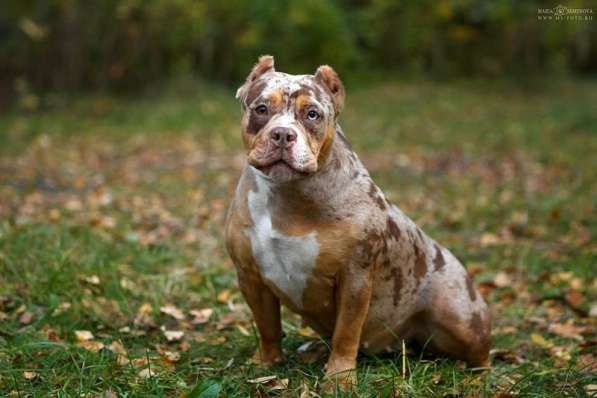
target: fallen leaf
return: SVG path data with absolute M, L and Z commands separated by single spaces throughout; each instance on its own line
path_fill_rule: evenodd
M 221 303 L 226 303 L 229 299 L 231 295 L 231 293 L 230 289 L 223 289 L 217 296 L 217 300 Z
M 71 303 L 67 302 L 62 302 L 56 307 L 52 314 L 54 316 L 61 314 L 72 307 Z
M 78 342 L 79 341 L 80 342 L 92 340 L 94 337 L 94 336 L 91 331 L 85 330 L 75 330 L 75 336 Z
M 579 291 L 570 289 L 566 294 L 565 297 L 566 302 L 573 308 L 577 308 L 581 305 L 584 300 L 584 296 Z
M 220 335 L 209 340 L 209 344 L 213 346 L 221 344 L 227 341 L 226 337 L 222 335 Z
M 181 357 L 181 355 L 179 352 L 173 351 L 164 351 L 163 350 L 162 355 L 166 361 L 173 363 L 175 363 L 179 361 Z
M 192 321 L 193 324 L 202 324 L 207 322 L 213 313 L 213 309 L 209 308 L 205 308 L 205 309 L 196 310 L 192 310 L 188 312 L 194 317 Z
M 98 352 L 104 348 L 104 344 L 102 342 L 94 341 L 81 341 L 77 343 L 77 346 L 91 352 Z
M 488 246 L 492 246 L 497 244 L 501 241 L 497 235 L 490 233 L 483 233 L 480 238 L 480 245 L 484 247 Z
M 297 349 L 297 362 L 304 364 L 308 364 L 316 362 L 324 357 L 327 353 L 328 349 L 324 343 L 319 341 L 310 341 L 303 344 Z
M 123 345 L 120 341 L 116 340 L 113 340 L 107 348 L 111 351 L 117 354 L 127 355 L 127 352 Z
M 244 327 L 243 326 L 239 324 L 240 325 L 236 325 L 240 333 L 247 337 L 251 336 L 250 332 Z
M 140 371 L 139 370 L 138 376 L 142 378 L 149 378 L 154 377 L 158 374 L 157 373 L 154 369 L 150 368 L 145 368 Z
M 563 337 L 577 340 L 582 342 L 584 340 L 581 334 L 584 330 L 584 327 L 577 326 L 570 322 L 564 324 L 558 323 L 553 323 L 548 326 L 548 331 Z
M 532 334 L 531 335 L 531 341 L 535 344 L 543 348 L 548 349 L 552 347 L 553 347 L 553 343 L 552 343 L 545 339 L 542 335 L 534 333 Z
M 164 326 L 161 329 L 168 342 L 177 341 L 178 341 L 182 339 L 185 333 L 184 331 L 176 330 L 166 330 Z
M 155 326 L 155 322 L 152 317 L 153 308 L 150 303 L 143 303 L 138 309 L 134 321 L 135 325 L 146 326 L 152 327 Z
M 185 317 L 184 313 L 180 309 L 173 305 L 168 305 L 160 307 L 160 311 L 165 314 L 169 315 L 178 320 L 182 320 L 186 318 Z
M 84 278 L 82 279 L 86 282 L 93 285 L 100 285 L 100 281 L 101 283 L 99 276 L 95 275 L 91 275 Z
M 597 302 L 593 302 L 592 304 L 591 302 L 589 313 L 589 317 L 596 318 L 597 318 Z
M 498 272 L 495 276 L 493 281 L 496 287 L 501 288 L 511 286 L 512 282 L 511 278 L 504 272 Z
M 123 366 L 128 365 L 131 361 L 124 355 L 118 354 L 117 357 L 117 363 L 119 366 Z
M 580 371 L 587 374 L 597 374 L 597 354 L 582 354 L 577 359 L 577 365 Z
M 24 325 L 27 325 L 31 323 L 35 317 L 34 313 L 28 311 L 21 314 L 21 316 L 19 318 L 19 322 Z
M 279 391 L 288 389 L 289 381 L 290 380 L 286 378 L 284 379 L 276 379 L 270 382 L 271 383 L 266 383 L 267 389 L 270 391 Z
M 23 373 L 23 377 L 27 380 L 33 380 L 39 377 L 39 374 L 35 372 L 31 371 L 24 371 Z
M 247 382 L 253 384 L 263 384 L 271 381 L 277 378 L 277 376 L 275 375 L 269 375 L 271 376 L 266 376 L 260 377 L 253 379 L 248 379 Z

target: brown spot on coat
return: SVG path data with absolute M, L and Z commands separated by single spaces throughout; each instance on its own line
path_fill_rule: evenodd
M 267 84 L 267 80 L 260 80 L 254 83 L 253 83 L 248 92 L 246 99 L 243 103 L 246 106 L 250 105 L 255 99 L 257 99 Z
M 415 254 L 414 274 L 418 281 L 425 275 L 427 271 L 426 258 L 425 253 L 416 245 L 414 246 Z
M 476 291 L 474 287 L 473 282 L 469 275 L 467 275 L 466 278 L 466 284 L 470 300 L 473 301 L 477 300 L 476 299 Z
M 435 243 L 436 255 L 433 261 L 435 266 L 435 271 L 439 271 L 443 268 L 445 264 L 445 260 L 442 253 L 441 248 L 436 244 Z
M 381 210 L 385 210 L 385 203 L 382 197 L 378 194 L 378 190 L 373 181 L 369 181 L 370 185 L 370 190 L 369 188 L 368 194 L 373 201 Z
M 420 229 L 420 228 L 417 227 L 416 230 L 420 240 L 421 240 L 421 243 L 425 242 L 424 241 L 422 233 Z
M 394 220 L 389 216 L 388 215 L 387 222 L 387 228 L 390 235 L 390 236 L 394 238 L 397 242 L 400 238 L 401 233 L 399 228 Z
M 385 210 L 385 202 L 381 196 L 377 196 L 375 199 L 375 201 L 378 206 L 381 210 Z

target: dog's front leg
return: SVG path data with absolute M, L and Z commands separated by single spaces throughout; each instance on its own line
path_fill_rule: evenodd
M 349 388 L 356 383 L 356 360 L 358 353 L 362 329 L 367 316 L 372 292 L 371 272 L 367 268 L 363 269 L 360 265 L 354 266 L 350 265 L 340 271 L 336 293 L 336 306 L 337 310 L 335 326 L 332 341 L 332 349 L 331 354 L 326 365 L 327 389 L 334 388 L 336 384 L 343 389 Z
M 239 270 L 238 273 L 239 285 L 243 294 L 251 309 L 260 337 L 260 341 L 259 348 L 253 357 L 253 361 L 261 365 L 270 366 L 282 362 L 284 359 L 281 347 L 282 332 L 280 314 L 280 303 L 278 298 L 274 294 L 263 282 L 259 276 L 255 273 Z

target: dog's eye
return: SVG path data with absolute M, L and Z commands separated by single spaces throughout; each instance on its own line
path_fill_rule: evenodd
M 310 110 L 307 115 L 308 119 L 311 120 L 317 120 L 320 116 L 318 112 L 314 110 Z
M 256 107 L 254 111 L 259 115 L 263 115 L 267 114 L 268 109 L 267 108 L 265 105 L 260 105 Z

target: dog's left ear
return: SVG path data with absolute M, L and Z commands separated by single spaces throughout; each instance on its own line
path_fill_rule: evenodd
M 333 68 L 327 65 L 321 65 L 317 70 L 315 75 L 315 79 L 325 86 L 328 89 L 332 96 L 334 108 L 337 115 L 342 109 L 344 104 L 345 92 L 343 85 L 338 75 Z
M 269 55 L 262 55 L 259 59 L 248 76 L 244 84 L 237 90 L 236 94 L 236 98 L 240 100 L 244 104 L 250 85 L 261 76 L 266 73 L 271 71 L 275 71 L 274 66 L 274 60 L 273 56 Z

